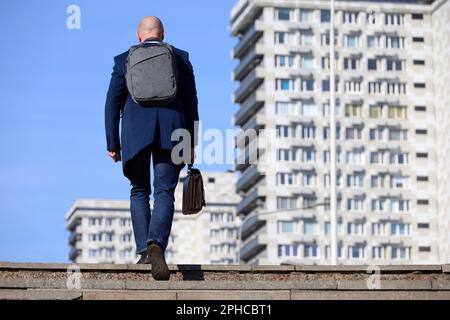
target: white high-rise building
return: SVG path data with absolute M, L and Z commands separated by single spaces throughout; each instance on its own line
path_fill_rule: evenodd
M 450 2 L 446 0 L 434 1 L 335 1 L 335 22 L 338 198 L 339 264 L 429 264 L 450 262 L 450 149 L 449 145 L 450 135 Z M 239 39 L 231 54 L 239 61 L 232 75 L 240 84 L 234 95 L 234 102 L 241 106 L 234 116 L 234 124 L 244 129 L 277 129 L 278 135 L 276 154 L 278 173 L 268 175 L 259 162 L 237 164 L 236 169 L 242 173 L 237 182 L 237 191 L 244 197 L 237 207 L 237 213 L 243 217 L 241 261 L 250 264 L 277 264 L 288 261 L 306 264 L 327 264 L 331 262 L 329 208 L 319 204 L 328 203 L 330 189 L 329 116 L 329 87 L 330 1 L 272 0 L 238 0 L 231 13 L 231 34 Z M 245 147 L 250 157 L 257 151 L 251 140 Z M 259 150 L 262 159 L 268 156 L 268 150 Z
M 182 183 L 178 184 L 175 193 L 175 211 L 171 234 L 166 252 L 166 263 L 205 264 L 231 264 L 239 262 L 238 253 L 238 229 L 241 221 L 235 215 L 236 204 L 241 200 L 235 192 L 236 176 L 234 172 L 203 172 L 206 205 L 200 213 L 193 215 L 186 216 L 181 213 L 182 203 Z M 77 199 L 66 215 L 67 229 L 70 233 L 69 240 L 70 251 L 69 256 L 70 260 L 77 263 L 135 263 L 139 257 L 135 254 L 135 244 L 131 220 L 129 200 Z M 184 175 L 179 178 L 182 181 Z

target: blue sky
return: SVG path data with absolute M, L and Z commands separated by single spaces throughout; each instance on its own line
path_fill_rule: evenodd
M 0 139 L 1 152 L 0 165 L 0 261 L 21 261 L 52 262 L 67 261 L 68 246 L 64 215 L 76 198 L 100 198 L 129 199 L 129 182 L 122 176 L 121 164 L 115 164 L 107 157 L 104 132 L 104 102 L 112 68 L 113 56 L 124 51 L 137 42 L 135 32 L 137 24 L 143 15 L 158 15 L 166 26 L 166 41 L 189 52 L 196 75 L 200 114 L 204 128 L 231 129 L 231 118 L 237 107 L 231 103 L 231 95 L 236 86 L 230 79 L 230 72 L 237 63 L 230 58 L 230 50 L 236 42 L 227 31 L 230 10 L 236 0 L 194 0 L 190 1 L 176 0 L 154 1 L 148 0 L 106 1 L 78 0 L 68 1 L 56 0 L 0 1 L 0 33 L 2 44 L 0 52 L 0 90 L 1 94 Z M 81 7 L 81 30 L 66 29 L 67 8 L 71 3 Z M 225 170 L 230 168 L 226 165 L 203 165 L 202 170 Z

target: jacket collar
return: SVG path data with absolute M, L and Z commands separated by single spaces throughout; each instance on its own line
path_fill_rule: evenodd
M 162 42 L 159 38 L 155 37 L 150 37 L 146 39 L 142 42 L 148 42 L 153 41 L 151 42 L 155 41 L 158 42 Z

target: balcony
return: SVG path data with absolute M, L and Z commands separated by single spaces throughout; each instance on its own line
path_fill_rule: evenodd
M 265 196 L 265 194 L 262 194 L 262 188 L 258 187 L 248 194 L 248 195 L 244 196 L 243 200 L 238 204 L 236 208 L 236 212 L 238 215 L 241 214 L 247 214 L 253 209 L 260 205 L 260 198 L 266 197 Z
M 69 260 L 74 261 L 76 261 L 77 256 L 78 258 L 79 252 L 77 248 L 71 248 L 69 254 Z
M 244 261 L 247 261 L 265 249 L 267 245 L 266 243 L 262 241 L 262 237 L 259 235 L 257 235 L 251 239 L 244 244 L 240 251 L 240 259 Z
M 256 164 L 253 164 L 253 165 L 245 170 L 239 178 L 236 185 L 236 192 L 245 191 L 246 191 L 252 187 L 258 180 L 262 178 L 262 174 L 259 172 Z
M 266 224 L 266 220 L 261 220 L 259 216 L 256 214 L 254 215 L 253 215 L 243 222 L 241 229 L 241 239 L 244 240 L 246 239 L 257 230 L 261 227 Z
M 247 148 L 242 150 L 241 151 L 236 160 L 235 169 L 236 170 L 242 171 L 246 169 L 251 163 L 250 162 L 254 163 L 257 159 L 258 155 L 258 139 L 254 139 L 248 144 Z M 249 151 L 245 152 L 246 149 Z
M 244 78 L 240 84 L 239 88 L 235 91 L 233 99 L 234 103 L 242 103 L 245 99 L 247 97 L 256 90 L 256 89 L 264 80 L 263 75 L 263 69 L 257 67 Z
M 251 45 L 262 35 L 262 26 L 259 25 L 258 14 L 262 12 L 262 8 L 257 8 L 254 5 L 248 6 L 242 10 L 240 15 L 232 22 L 231 29 L 231 34 L 236 37 L 241 36 L 240 40 L 233 49 L 233 56 L 237 58 Z
M 238 126 L 242 126 L 251 116 L 257 113 L 260 108 L 264 105 L 264 90 L 257 90 L 242 103 L 240 108 L 235 114 L 233 120 L 234 125 Z
M 74 232 L 73 231 L 69 237 L 69 245 L 74 245 L 76 242 L 81 240 L 81 234 Z
M 261 49 L 258 45 L 252 49 L 242 57 L 239 63 L 234 70 L 232 74 L 232 76 L 233 80 L 237 81 L 241 81 L 245 76 L 248 73 L 254 68 L 261 63 L 263 59 L 263 55 L 260 53 Z

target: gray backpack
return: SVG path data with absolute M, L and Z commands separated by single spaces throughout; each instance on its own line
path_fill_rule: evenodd
M 176 100 L 178 89 L 178 75 L 176 63 L 176 58 L 171 45 L 164 43 L 142 43 L 130 48 L 127 60 L 126 84 L 129 92 L 134 101 L 140 105 L 149 106 L 164 106 L 172 103 Z

